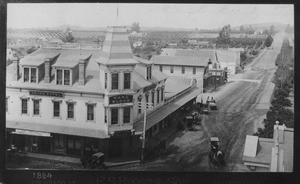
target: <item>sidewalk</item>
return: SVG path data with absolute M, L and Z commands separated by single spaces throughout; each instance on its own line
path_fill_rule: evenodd
M 77 165 L 77 166 L 81 166 L 81 163 L 80 158 L 67 156 L 63 156 L 46 154 L 34 153 L 30 153 L 28 152 L 23 156 L 36 159 L 49 161 L 60 162 Z M 128 160 L 124 161 L 124 158 L 123 161 L 117 160 L 114 161 L 113 159 L 109 162 L 104 162 L 104 164 L 108 167 L 112 167 L 124 165 L 131 164 L 139 163 L 141 161 L 139 160 L 134 160 L 129 158 Z

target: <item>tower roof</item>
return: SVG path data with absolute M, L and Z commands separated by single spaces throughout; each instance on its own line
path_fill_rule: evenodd
M 97 60 L 98 63 L 106 65 L 121 65 L 136 64 L 139 62 L 134 59 L 130 43 L 128 37 L 127 28 L 124 26 L 112 26 L 107 28 L 107 32 L 105 40 L 103 46 L 101 55 Z

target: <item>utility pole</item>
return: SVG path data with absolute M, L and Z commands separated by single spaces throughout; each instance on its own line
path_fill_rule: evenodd
M 145 131 L 146 133 L 146 116 L 147 110 L 153 110 L 153 103 L 151 103 L 139 102 L 139 108 L 143 109 L 144 111 L 144 122 L 143 127 L 142 142 L 142 148 L 141 157 L 140 164 L 144 162 L 144 152 L 145 148 L 146 136 Z

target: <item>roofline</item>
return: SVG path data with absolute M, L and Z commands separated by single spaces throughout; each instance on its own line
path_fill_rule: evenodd
M 184 65 L 170 64 L 162 64 L 154 63 L 154 65 L 161 65 L 168 66 L 166 65 L 175 66 L 180 66 L 180 67 L 184 66 L 197 67 L 204 67 L 204 68 L 209 66 L 207 65 Z

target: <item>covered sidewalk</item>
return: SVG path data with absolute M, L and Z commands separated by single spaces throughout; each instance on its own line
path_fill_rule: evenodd
M 164 119 L 178 109 L 191 100 L 195 98 L 201 93 L 202 89 L 198 87 L 195 87 L 185 94 L 181 96 L 177 99 L 175 99 L 172 101 L 165 103 L 162 107 L 151 113 L 149 115 L 147 114 L 146 130 L 150 129 L 151 127 L 159 122 Z M 134 127 L 136 134 L 142 134 L 143 130 L 143 119 L 140 119 L 140 120 L 135 123 L 134 122 Z

